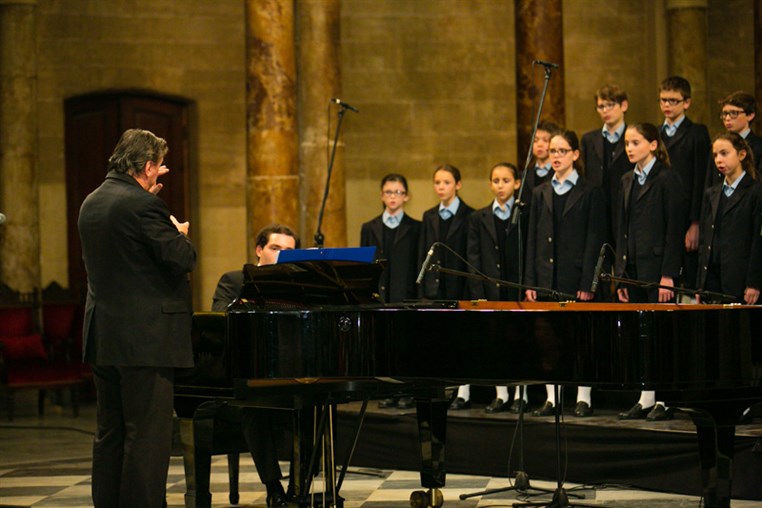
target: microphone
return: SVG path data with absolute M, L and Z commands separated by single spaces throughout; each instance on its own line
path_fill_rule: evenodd
M 541 60 L 535 60 L 534 59 L 533 64 L 537 65 L 541 65 L 546 67 L 555 68 L 559 68 L 559 65 L 555 63 L 543 61 Z
M 0 225 L 4 224 L 6 222 L 7 218 L 5 214 L 1 213 L 0 214 Z
M 342 101 L 338 98 L 332 98 L 331 97 L 330 102 L 337 104 L 343 108 L 350 110 L 356 113 L 360 113 L 358 109 Z
M 602 270 L 603 263 L 605 258 L 606 247 L 607 243 L 604 243 L 601 248 L 597 262 L 595 267 L 594 276 L 591 287 L 591 291 L 594 295 L 596 292 Z
M 419 274 L 416 280 L 416 284 L 420 285 L 423 279 L 425 272 L 428 271 L 429 267 L 431 263 L 435 248 L 436 244 L 435 242 L 429 250 L 420 270 Z

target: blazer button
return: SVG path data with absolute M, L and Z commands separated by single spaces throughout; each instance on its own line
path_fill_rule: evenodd
M 548 237 L 547 239 L 548 243 L 551 243 L 552 241 L 552 237 Z
M 708 271 L 708 267 L 706 266 L 703 267 L 704 271 Z
M 500 268 L 500 264 L 499 263 L 495 266 L 499 269 Z
M 549 261 L 552 265 L 554 263 L 554 259 L 552 258 L 551 257 Z
M 628 237 L 629 236 L 625 233 L 624 235 L 624 239 L 627 239 Z
M 623 261 L 627 261 L 627 255 L 623 255 L 622 257 Z
M 707 248 L 707 249 L 711 251 L 712 248 L 710 244 Z

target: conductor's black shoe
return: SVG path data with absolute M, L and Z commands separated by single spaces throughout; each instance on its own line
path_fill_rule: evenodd
M 646 419 L 648 421 L 661 421 L 672 420 L 674 417 L 674 408 L 666 408 L 661 404 L 656 404 L 652 410 L 647 414 Z
M 496 398 L 488 404 L 485 408 L 485 413 L 491 414 L 505 411 L 508 409 L 508 405 L 500 398 Z
M 288 508 L 288 502 L 285 493 L 276 493 L 267 497 L 267 508 Z
M 543 406 L 532 412 L 532 416 L 539 417 L 551 416 L 555 414 L 555 408 L 553 404 L 548 401 L 546 401 Z
M 517 399 L 519 400 L 514 400 L 510 407 L 509 411 L 512 413 L 517 414 L 519 413 L 526 408 L 526 403 L 527 402 L 522 399 Z
M 753 423 L 754 418 L 750 409 L 741 416 L 739 420 L 738 425 L 748 425 Z
M 409 409 L 415 407 L 415 403 L 413 397 L 401 397 L 397 402 L 396 407 L 399 409 Z
M 583 401 L 578 401 L 575 408 L 573 413 L 575 417 L 588 417 L 593 415 L 593 408 L 587 403 Z
M 649 413 L 653 407 L 643 408 L 640 403 L 636 403 L 632 408 L 625 412 L 619 413 L 618 418 L 621 420 L 629 420 L 644 419 Z
M 383 399 L 378 402 L 378 407 L 381 408 L 392 408 L 397 407 L 398 399 L 396 398 L 385 398 L 387 399 Z
M 452 410 L 458 410 L 469 409 L 471 406 L 471 400 L 466 400 L 460 397 L 458 397 L 450 404 L 449 409 Z

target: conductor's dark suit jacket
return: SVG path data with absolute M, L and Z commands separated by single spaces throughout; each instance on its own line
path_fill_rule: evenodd
M 196 264 L 196 251 L 189 239 L 178 231 L 169 218 L 170 212 L 162 199 L 145 190 L 129 175 L 109 172 L 103 183 L 85 199 L 81 207 L 78 223 L 88 281 L 88 287 L 83 334 L 85 361 L 104 366 L 192 367 L 191 330 L 192 309 L 188 274 Z
M 525 277 L 524 281 L 526 285 L 553 289 L 576 295 L 577 291 L 590 291 L 598 256 L 605 239 L 607 228 L 607 220 L 602 190 L 580 176 L 576 184 L 568 193 L 559 231 L 554 231 L 553 216 L 553 190 L 551 182 L 546 182 L 534 190 L 532 197 L 527 245 Z M 557 284 L 553 286 L 553 276 L 554 266 L 556 270 Z M 554 255 L 554 244 L 557 251 Z
M 705 192 L 702 208 L 700 227 L 699 268 L 697 285 L 698 289 L 704 289 L 712 251 L 719 249 L 722 292 L 743 299 L 743 294 L 746 287 L 762 289 L 762 217 L 762 184 L 746 174 L 726 203 L 721 218 L 721 239 L 715 236 L 715 226 L 718 220 L 717 214 L 722 192 L 722 184 L 711 187 Z
M 643 213 L 630 225 L 630 207 L 635 205 L 630 198 L 635 177 L 634 170 L 627 173 L 622 177 L 618 208 L 619 223 L 617 227 L 617 258 L 615 268 L 617 276 L 624 276 L 627 263 L 634 263 L 637 267 L 638 280 L 657 282 L 663 277 L 671 277 L 676 284 L 681 271 L 685 227 L 685 212 L 680 179 L 676 172 L 668 168 L 657 160 L 649 174 L 636 202 Z M 632 253 L 627 252 L 629 230 L 634 232 L 637 252 Z
M 457 213 L 448 220 L 451 221 L 446 238 L 442 238 L 439 231 L 440 219 L 438 205 L 423 213 L 420 239 L 418 269 L 420 269 L 432 245 L 439 240 L 465 259 L 468 234 L 468 218 L 474 209 L 467 205 L 461 198 Z M 444 274 L 434 271 L 427 271 L 419 288 L 419 296 L 430 299 L 440 298 L 458 300 L 468 298 L 468 290 L 465 277 Z M 463 272 L 467 270 L 466 264 L 448 249 L 440 246 L 435 249 L 432 261 L 438 263 L 443 267 Z M 445 294 L 440 294 L 440 282 L 445 279 Z
M 393 246 L 385 251 L 383 247 L 383 235 L 384 225 L 381 215 L 363 224 L 361 230 L 361 246 L 377 246 L 375 260 L 387 260 L 387 265 L 381 276 L 379 287 L 379 293 L 383 302 L 400 302 L 407 299 L 415 299 L 417 295 L 416 284 L 418 260 L 417 259 L 421 222 L 411 218 L 406 214 L 397 228 Z M 390 287 L 386 287 L 384 283 L 387 271 L 390 271 Z
M 521 225 L 508 221 L 507 246 L 508 251 L 501 257 L 493 209 L 493 203 L 487 206 L 472 213 L 469 219 L 469 229 L 467 249 L 467 258 L 470 272 L 476 273 L 476 270 L 493 279 L 501 279 L 502 272 L 501 263 L 508 263 L 508 267 L 503 267 L 507 273 L 515 272 L 516 278 L 507 277 L 509 282 L 519 283 L 518 266 L 524 259 L 523 252 L 519 256 L 519 243 L 522 250 L 525 250 L 529 213 L 521 213 Z M 469 279 L 470 298 L 497 301 L 501 299 L 500 286 L 486 281 Z M 521 290 L 518 300 L 524 294 Z M 522 237 L 519 242 L 519 229 Z

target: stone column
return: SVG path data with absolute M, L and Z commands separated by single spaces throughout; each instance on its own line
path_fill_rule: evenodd
M 7 216 L 7 221 L 0 226 L 0 281 L 17 291 L 30 294 L 41 285 L 39 202 L 37 174 L 37 61 L 36 38 L 36 0 L 0 0 L 0 211 Z
M 340 0 L 302 0 L 297 3 L 298 64 L 299 146 L 299 161 L 301 180 L 301 217 L 303 245 L 314 246 L 314 238 L 327 178 L 328 161 L 337 124 L 338 105 L 329 105 L 329 98 L 341 96 L 340 49 Z M 343 134 L 351 123 L 353 112 L 347 112 L 344 116 L 331 176 L 328 198 L 321 227 L 326 247 L 343 247 L 347 245 L 346 218 L 345 179 L 343 164 Z
M 693 121 L 706 124 L 713 125 L 708 116 L 710 111 L 707 82 L 707 38 L 708 24 L 707 20 L 708 0 L 667 0 L 665 5 L 667 14 L 668 59 L 668 67 L 670 75 L 678 75 L 687 79 L 691 83 L 692 95 L 691 106 L 687 113 Z
M 754 0 L 754 95 L 757 99 L 757 102 L 762 101 L 762 0 Z
M 542 66 L 533 66 L 533 60 L 539 60 L 559 64 L 560 69 L 553 69 L 544 103 L 541 119 L 551 120 L 561 125 L 565 125 L 564 75 L 562 13 L 562 0 L 516 0 L 515 28 L 516 36 L 516 64 L 518 151 L 518 165 L 522 170 L 525 161 L 536 113 L 544 83 L 545 74 Z
M 255 235 L 260 228 L 272 222 L 283 223 L 299 230 L 299 178 L 297 169 L 296 96 L 296 80 L 293 0 L 246 0 L 246 42 L 247 76 L 246 110 L 247 122 L 247 167 L 246 184 L 248 261 L 255 262 Z

